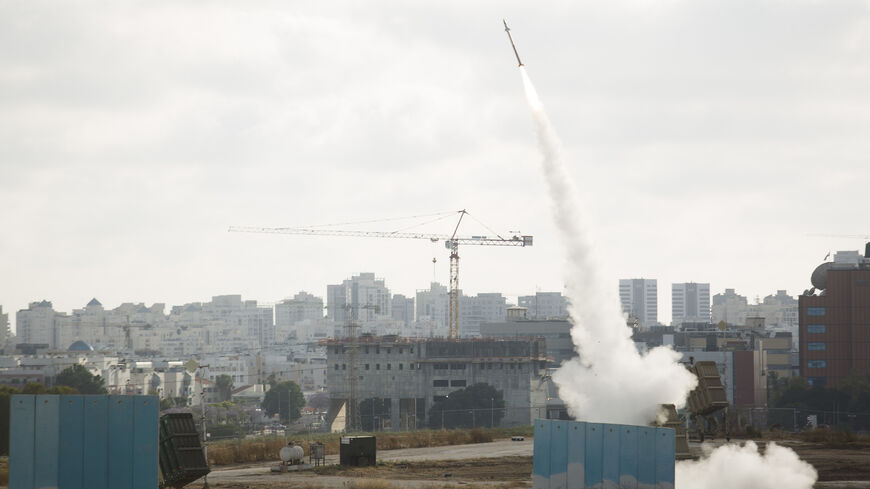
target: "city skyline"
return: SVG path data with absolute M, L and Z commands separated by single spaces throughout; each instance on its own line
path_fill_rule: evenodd
M 383 3 L 379 9 L 354 3 L 288 6 L 280 3 L 247 6 L 164 3 L 59 5 L 40 1 L 0 4 L 0 31 L 12 49 L 0 53 L 0 168 L 4 177 L 0 189 L 0 302 L 12 312 L 44 297 L 68 311 L 96 296 L 109 305 L 135 300 L 184 304 L 227 291 L 273 301 L 299 290 L 314 290 L 352 271 L 375 270 L 391 279 L 391 289 L 408 294 L 431 281 L 433 255 L 437 282 L 447 283 L 447 255 L 441 243 L 227 234 L 230 225 L 281 227 L 379 219 L 465 208 L 497 232 L 520 230 L 536 238 L 528 249 L 463 249 L 460 287 L 469 292 L 500 291 L 509 297 L 540 290 L 563 290 L 565 254 L 551 220 L 533 132 L 512 53 L 506 48 L 502 20 L 505 16 L 555 126 L 563 137 L 570 177 L 577 183 L 598 262 L 609 284 L 630 276 L 656 277 L 662 285 L 689 280 L 737 289 L 751 298 L 785 288 L 795 295 L 809 286 L 809 274 L 829 251 L 863 249 L 863 239 L 809 237 L 809 233 L 861 234 L 864 184 L 869 178 L 866 113 L 870 39 L 863 35 L 870 11 L 859 2 L 722 4 L 625 0 L 603 4 L 503 3 L 495 5 Z M 471 220 L 461 227 L 467 234 L 492 234 Z M 660 307 L 660 321 L 667 321 L 670 308 Z M 430 230 L 450 233 L 450 224 Z

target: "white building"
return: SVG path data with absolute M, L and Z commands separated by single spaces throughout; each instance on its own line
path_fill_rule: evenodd
M 505 321 L 507 309 L 507 305 L 506 298 L 500 293 L 481 293 L 474 296 L 461 296 L 459 304 L 459 334 L 463 337 L 475 337 L 480 336 L 480 324 L 484 322 L 501 322 Z
M 711 320 L 710 297 L 710 283 L 691 283 L 678 283 L 672 284 L 672 325 L 677 326 L 683 323 L 693 322 L 698 323 L 709 323 Z
M 377 279 L 373 273 L 362 273 L 345 280 L 340 285 L 327 285 L 327 316 L 331 321 L 342 324 L 352 319 L 361 324 L 387 319 L 391 319 L 391 297 L 390 290 L 386 287 L 384 279 Z
M 448 320 L 448 308 L 449 300 L 447 287 L 435 282 L 431 282 L 429 290 L 419 290 L 416 292 L 415 309 L 415 318 L 418 323 L 430 325 L 433 330 L 440 331 L 446 331 Z
M 46 300 L 39 302 L 33 302 L 29 304 L 28 309 L 19 310 L 16 315 L 16 327 L 18 342 L 33 345 L 47 345 L 47 348 L 54 349 L 58 348 L 58 344 L 56 334 L 56 326 L 57 318 L 61 315 L 54 310 L 51 302 Z
M 297 338 L 303 335 L 298 334 L 297 329 L 302 323 L 315 324 L 322 322 L 324 305 L 322 298 L 313 295 L 302 290 L 292 298 L 275 305 L 275 321 L 277 341 L 282 342 L 290 338 Z
M 658 324 L 658 310 L 657 279 L 642 279 L 621 279 L 619 282 L 619 295 L 623 313 L 637 320 L 641 328 L 647 328 Z
M 407 297 L 401 294 L 395 294 L 392 298 L 392 318 L 397 321 L 399 321 L 406 327 L 410 326 L 415 321 L 415 313 L 414 309 L 415 301 L 413 297 Z
M 538 292 L 534 295 L 518 297 L 518 306 L 523 307 L 527 309 L 527 318 L 533 320 L 562 319 L 568 318 L 568 302 L 567 297 L 563 296 L 561 292 Z

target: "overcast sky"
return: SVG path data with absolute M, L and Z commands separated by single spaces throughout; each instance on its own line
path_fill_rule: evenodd
M 273 303 L 304 289 L 323 297 L 326 286 L 367 270 L 385 278 L 393 293 L 414 294 L 434 278 L 447 283 L 447 251 L 426 241 L 299 237 L 227 233 L 228 225 L 287 227 L 433 213 L 464 208 L 495 231 L 519 231 L 536 236 L 534 248 L 463 247 L 460 283 L 466 293 L 499 292 L 513 296 L 563 289 L 563 255 L 551 217 L 532 125 L 516 64 L 500 20 L 507 17 L 520 53 L 563 141 L 603 268 L 616 290 L 618 278 L 658 278 L 660 320 L 669 321 L 671 282 L 710 282 L 714 295 L 728 286 L 754 299 L 784 288 L 794 295 L 809 287 L 809 274 L 831 249 L 863 249 L 863 239 L 809 237 L 808 233 L 869 234 L 867 189 L 870 140 L 870 14 L 866 1 L 815 1 L 385 2 L 41 2 L 29 0 L 0 2 L 0 304 L 10 316 L 33 300 L 49 299 L 60 312 L 82 307 L 94 296 L 110 309 L 124 302 L 182 304 L 228 293 Z M 462 234 L 493 234 L 470 219 Z M 394 230 L 392 223 L 374 223 L 352 229 Z M 453 221 L 420 229 L 448 233 Z

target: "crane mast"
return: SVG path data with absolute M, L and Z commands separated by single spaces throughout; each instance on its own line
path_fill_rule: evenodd
M 233 226 L 229 228 L 229 232 L 235 232 L 321 236 L 336 236 L 405 239 L 426 239 L 434 242 L 443 240 L 450 254 L 450 268 L 448 306 L 448 336 L 452 339 L 459 339 L 459 245 L 508 246 L 526 247 L 533 245 L 533 236 L 527 235 L 513 235 L 506 238 L 499 236 L 494 237 L 482 236 L 456 236 L 464 215 L 469 214 L 463 209 L 458 212 L 459 218 L 452 234 L 397 232 L 360 231 L 310 228 L 274 228 L 243 226 Z

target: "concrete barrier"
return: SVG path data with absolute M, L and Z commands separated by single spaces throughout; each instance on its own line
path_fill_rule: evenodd
M 154 396 L 14 395 L 11 400 L 10 413 L 10 489 L 39 489 L 50 488 L 77 489 L 156 489 L 158 484 L 158 398 Z
M 627 425 L 536 419 L 534 427 L 534 456 L 532 480 L 534 489 L 674 489 L 675 448 L 675 434 L 674 429 Z

